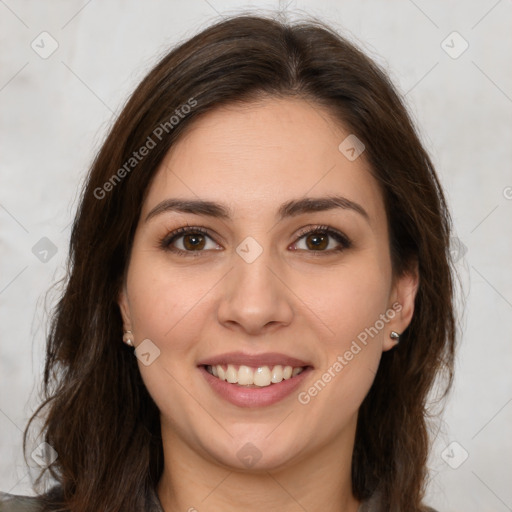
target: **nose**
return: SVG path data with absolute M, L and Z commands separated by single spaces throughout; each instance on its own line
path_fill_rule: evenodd
M 234 267 L 227 275 L 223 282 L 219 304 L 217 312 L 219 322 L 226 327 L 239 330 L 251 335 L 255 335 L 276 330 L 291 323 L 293 316 L 292 298 L 293 294 L 287 286 L 278 264 L 272 262 L 265 250 L 255 261 L 249 263 L 237 255 L 234 255 Z

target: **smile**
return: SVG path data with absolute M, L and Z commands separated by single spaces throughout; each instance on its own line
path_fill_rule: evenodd
M 279 365 L 251 367 L 244 365 L 202 365 L 198 368 L 211 388 L 218 396 L 236 406 L 253 408 L 273 405 L 291 395 L 299 388 L 313 371 L 311 366 L 297 367 L 289 365 Z M 222 372 L 224 378 L 221 378 Z
M 273 384 L 277 384 L 283 381 L 295 377 L 304 371 L 304 367 L 294 367 L 287 365 L 262 366 L 252 367 L 244 365 L 221 364 L 215 365 L 205 365 L 205 368 L 208 373 L 221 380 L 229 383 L 247 387 L 267 387 Z

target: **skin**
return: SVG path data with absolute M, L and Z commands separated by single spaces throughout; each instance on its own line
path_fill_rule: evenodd
M 418 281 L 418 272 L 394 279 L 391 266 L 387 223 L 382 195 L 362 156 L 350 162 L 337 147 L 350 133 L 321 109 L 304 100 L 267 98 L 250 104 L 232 106 L 214 110 L 195 123 L 165 157 L 149 189 L 138 224 L 124 286 L 118 298 L 125 329 L 133 331 L 135 347 L 148 338 L 160 349 L 160 356 L 147 366 L 138 361 L 142 378 L 161 413 L 165 467 L 157 491 L 165 511 L 207 510 L 211 511 L 312 510 L 356 512 L 360 503 L 352 496 L 350 470 L 358 410 L 373 381 L 383 351 L 396 347 L 389 332 L 403 332 L 411 321 Z M 241 351 L 252 354 L 280 352 L 309 362 L 314 368 L 299 391 L 308 390 L 366 328 L 373 325 L 397 301 L 402 308 L 330 382 L 304 406 L 298 400 L 296 391 L 276 404 L 256 408 L 238 407 L 224 400 L 212 390 L 197 367 L 199 360 L 226 352 Z M 284 201 L 306 197 L 322 197 L 335 193 L 358 203 L 368 212 L 369 220 L 351 209 L 336 209 L 303 214 L 278 221 L 275 213 Z M 150 210 L 170 197 L 209 200 L 223 203 L 233 212 L 230 220 L 168 210 L 145 221 Z M 174 230 L 187 225 L 209 229 L 202 251 L 190 250 L 183 236 L 174 240 L 172 245 L 193 254 L 179 255 L 162 248 L 159 241 Z M 311 248 L 307 236 L 297 237 L 301 227 L 327 225 L 344 233 L 352 241 L 352 247 L 333 253 L 340 244 L 330 236 L 324 249 Z M 264 251 L 249 264 L 235 250 L 247 236 L 254 238 Z M 262 458 L 250 469 L 236 455 L 246 443 L 254 444 Z

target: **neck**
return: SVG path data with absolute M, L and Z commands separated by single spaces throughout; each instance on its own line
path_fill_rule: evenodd
M 289 462 L 281 467 L 256 470 L 242 470 L 228 467 L 198 453 L 197 446 L 193 448 L 179 439 L 173 431 L 162 428 L 164 455 L 164 470 L 157 488 L 158 495 L 165 512 L 198 512 L 206 509 L 212 512 L 221 512 L 276 510 L 287 512 L 301 510 L 321 510 L 325 512 L 357 512 L 359 503 L 352 494 L 351 475 L 351 462 L 355 431 L 355 420 L 353 425 L 334 442 L 315 448 L 312 453 Z

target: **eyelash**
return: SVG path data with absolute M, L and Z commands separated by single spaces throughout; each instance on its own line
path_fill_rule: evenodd
M 346 250 L 352 247 L 352 241 L 342 233 L 326 225 L 320 225 L 304 228 L 300 231 L 298 235 L 297 241 L 310 234 L 320 233 L 330 236 L 340 244 L 340 247 L 324 251 L 317 251 L 313 250 L 305 251 L 318 255 L 328 255 Z M 194 251 L 185 251 L 172 246 L 171 244 L 179 238 L 187 234 L 202 234 L 213 240 L 213 239 L 206 228 L 190 226 L 181 227 L 173 231 L 160 240 L 160 248 L 184 256 L 199 257 L 204 250 Z

